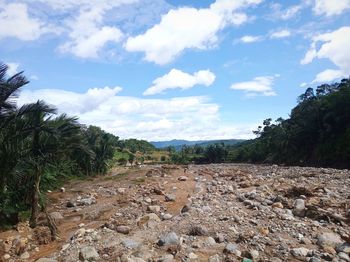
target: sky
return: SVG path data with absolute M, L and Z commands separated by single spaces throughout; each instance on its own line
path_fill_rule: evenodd
M 122 138 L 136 138 L 157 141 L 173 139 L 204 140 L 213 139 L 246 139 L 254 137 L 252 131 L 267 118 L 286 118 L 297 102 L 297 97 L 309 87 L 315 87 L 323 83 L 332 83 L 350 75 L 350 0 L 289 0 L 279 1 L 257 0 L 12 0 L 0 0 L 0 60 L 9 66 L 8 75 L 23 71 L 31 82 L 21 90 L 18 105 L 34 102 L 41 99 L 58 108 L 59 112 L 79 117 L 81 124 L 95 125 Z

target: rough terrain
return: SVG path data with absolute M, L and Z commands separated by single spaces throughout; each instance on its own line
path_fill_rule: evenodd
M 43 262 L 66 261 L 214 261 L 311 261 L 350 261 L 350 170 L 253 165 L 219 164 L 215 165 L 181 166 L 152 166 L 115 170 L 109 176 L 96 178 L 86 181 L 76 181 L 67 185 L 59 192 L 49 193 L 49 212 L 57 224 L 61 241 L 52 241 L 43 215 L 40 222 L 41 226 L 34 230 L 30 229 L 26 223 L 20 223 L 15 230 L 0 233 L 0 253 L 2 261 L 39 261 Z

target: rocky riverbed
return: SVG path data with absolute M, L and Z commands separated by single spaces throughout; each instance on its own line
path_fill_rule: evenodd
M 60 240 L 51 241 L 49 230 L 43 215 L 38 229 L 31 230 L 26 223 L 21 223 L 13 230 L 0 233 L 0 253 L 2 261 L 37 261 L 44 262 L 67 261 L 203 261 L 269 261 L 273 262 L 286 261 L 334 261 L 345 262 L 350 260 L 350 171 L 332 169 L 253 165 L 218 164 L 214 165 L 182 166 L 151 166 L 116 170 L 108 176 L 89 180 L 72 182 L 59 192 L 48 193 L 49 211 L 59 230 Z

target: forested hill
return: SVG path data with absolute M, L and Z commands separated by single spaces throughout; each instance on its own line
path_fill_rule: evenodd
M 149 142 L 157 148 L 175 147 L 176 151 L 180 149 L 184 146 L 192 146 L 197 145 L 202 146 L 206 146 L 215 144 L 222 143 L 226 145 L 234 145 L 242 142 L 245 140 L 237 139 L 229 139 L 225 140 L 201 140 L 197 141 L 179 140 L 162 141 L 154 142 Z
M 266 119 L 260 127 L 254 132 L 258 138 L 242 145 L 236 151 L 235 161 L 280 163 L 296 165 L 306 165 L 325 166 L 346 168 L 350 168 L 350 79 L 343 79 L 340 83 L 336 83 L 331 85 L 325 84 L 318 86 L 315 90 L 309 87 L 298 99 L 298 105 L 292 109 L 289 120 L 280 118 L 273 122 L 272 119 Z

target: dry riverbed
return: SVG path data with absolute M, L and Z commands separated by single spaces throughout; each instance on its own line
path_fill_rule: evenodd
M 308 261 L 312 262 L 325 261 L 350 262 L 350 171 L 330 169 L 250 165 L 219 164 L 221 165 L 175 166 L 150 166 L 116 170 L 108 176 L 92 179 L 88 181 L 75 181 L 65 186 L 64 192 L 53 192 L 48 194 L 49 202 L 49 212 L 55 220 L 59 230 L 60 240 L 52 242 L 43 216 L 40 222 L 41 226 L 34 230 L 30 229 L 26 223 L 20 223 L 15 230 L 0 233 L 0 261 L 37 261 L 44 262 L 67 261 L 133 261 L 137 262 L 150 261 L 209 261 L 213 262 L 226 261 Z

